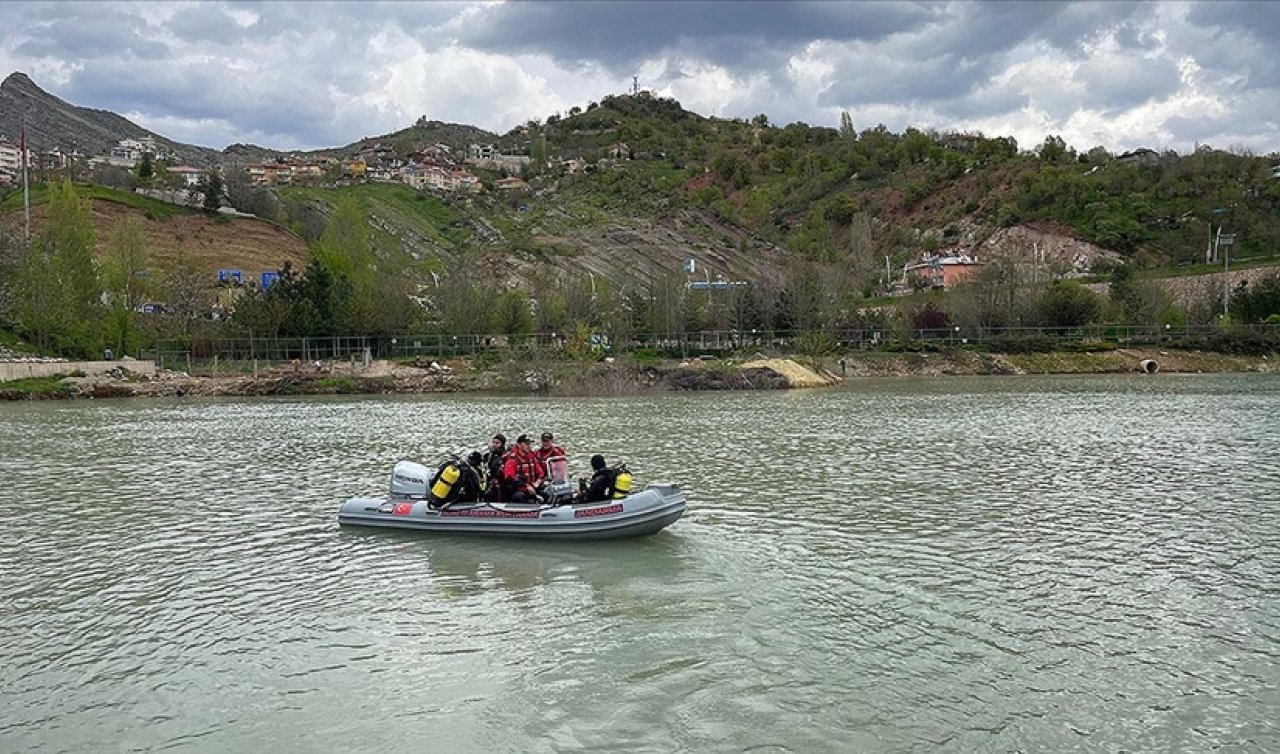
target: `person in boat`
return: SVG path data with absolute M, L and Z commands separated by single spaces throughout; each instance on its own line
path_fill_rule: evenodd
M 553 434 L 545 430 L 541 435 L 541 446 L 535 450 L 539 463 L 552 481 L 567 481 L 567 463 L 565 449 L 555 444 Z M 560 459 L 555 465 L 554 470 L 547 462 L 553 459 Z
M 481 499 L 484 488 L 482 484 L 482 455 L 473 451 L 466 459 L 460 460 L 454 458 L 443 463 L 431 481 L 432 497 L 427 506 L 433 508 L 442 508 L 457 503 L 471 503 Z M 448 482 L 447 470 L 451 467 L 457 470 L 457 476 L 450 485 Z M 445 491 L 443 499 L 435 496 L 441 494 L 436 488 L 440 482 Z
M 457 493 L 456 502 L 475 502 L 480 500 L 484 494 L 485 489 L 484 482 L 484 467 L 482 455 L 478 452 L 472 451 L 460 467 L 460 477 L 456 485 Z
M 532 446 L 532 441 L 527 435 L 521 434 L 512 449 L 505 457 L 502 469 L 501 483 L 502 487 L 502 500 L 512 502 L 532 502 L 538 499 L 539 489 L 544 477 L 544 471 Z
M 493 501 L 500 499 L 500 492 L 502 473 L 505 457 L 508 452 L 505 435 L 498 433 L 492 437 L 488 451 L 483 454 L 481 467 L 483 474 L 483 482 L 486 499 Z
M 611 499 L 614 495 L 614 483 L 616 479 L 616 470 L 608 468 L 604 457 L 598 453 L 591 457 L 592 476 L 589 482 L 584 479 L 580 480 L 580 492 L 584 502 L 597 502 Z

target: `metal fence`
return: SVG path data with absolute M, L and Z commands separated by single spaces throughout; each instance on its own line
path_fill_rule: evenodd
M 863 350 L 956 347 L 1059 347 L 1097 343 L 1099 347 L 1135 345 L 1172 344 L 1217 336 L 1224 331 L 1215 326 L 1146 326 L 1093 325 L 1077 328 L 1018 327 L 998 328 L 949 328 L 908 330 L 869 327 L 827 330 L 817 333 L 780 330 L 721 330 L 636 334 L 613 341 L 599 333 L 586 346 L 602 352 L 623 353 L 645 350 L 675 356 L 718 354 L 748 350 L 770 352 L 859 349 Z M 493 334 L 443 335 L 410 334 L 397 336 L 330 336 L 322 337 L 195 339 L 190 341 L 162 341 L 141 356 L 157 360 L 161 366 L 176 369 L 244 369 L 253 362 L 361 362 L 366 359 L 415 358 L 437 359 L 505 352 L 515 348 L 559 349 L 567 345 L 564 334 L 547 332 L 522 335 Z M 1280 325 L 1256 325 L 1232 330 L 1280 338 Z

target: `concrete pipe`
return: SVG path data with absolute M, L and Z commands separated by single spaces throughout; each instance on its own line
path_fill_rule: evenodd
M 1141 372 L 1148 374 L 1156 374 L 1159 370 L 1159 365 L 1155 360 L 1149 359 L 1141 360 L 1139 366 Z

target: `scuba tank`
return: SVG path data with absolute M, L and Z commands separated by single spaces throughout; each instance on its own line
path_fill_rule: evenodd
M 633 477 L 628 468 L 624 465 L 618 468 L 612 485 L 613 489 L 612 499 L 624 499 L 630 492 Z
M 443 502 L 447 500 L 453 490 L 455 484 L 459 478 L 461 473 L 457 465 L 453 462 L 446 462 L 441 468 L 431 487 L 431 495 L 437 500 Z

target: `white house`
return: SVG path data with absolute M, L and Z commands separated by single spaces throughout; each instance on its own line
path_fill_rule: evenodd
M 203 174 L 202 170 L 198 168 L 190 166 L 174 166 L 167 169 L 169 173 L 179 176 L 183 179 L 185 187 L 194 187 L 198 185 Z
M 0 139 L 0 173 L 16 176 L 21 173 L 22 157 L 20 146 Z M 33 166 L 30 152 L 27 153 L 28 168 Z

